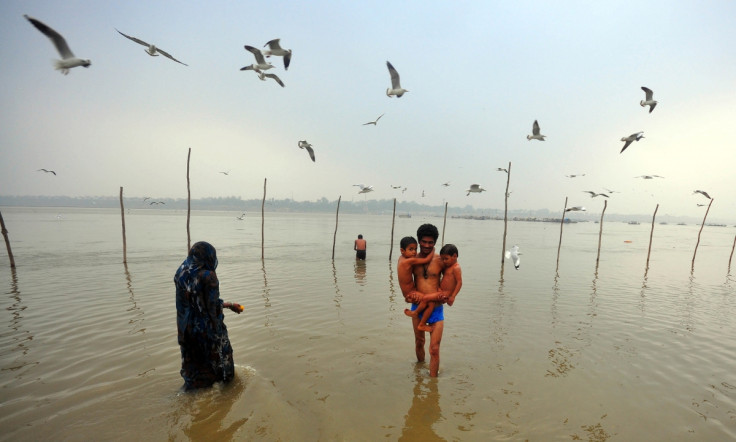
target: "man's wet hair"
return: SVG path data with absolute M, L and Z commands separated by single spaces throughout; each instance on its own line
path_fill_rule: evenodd
M 420 226 L 417 231 L 417 237 L 420 241 L 424 237 L 429 236 L 433 238 L 435 242 L 439 236 L 438 230 L 436 226 L 427 223 Z
M 453 255 L 457 255 L 459 256 L 457 247 L 453 244 L 447 244 L 442 247 L 440 251 L 440 255 L 448 255 L 452 256 Z
M 416 239 L 414 237 L 410 236 L 405 236 L 407 237 L 402 238 L 400 242 L 400 248 L 403 249 L 407 249 L 408 246 L 412 244 L 418 244 Z

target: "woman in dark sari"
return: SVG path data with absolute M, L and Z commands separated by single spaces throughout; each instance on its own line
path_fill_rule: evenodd
M 181 375 L 184 379 L 186 389 L 209 387 L 217 381 L 229 382 L 234 376 L 234 365 L 231 346 L 224 321 L 223 308 L 229 308 L 239 313 L 243 310 L 238 304 L 224 303 L 219 296 L 219 283 L 215 270 L 218 264 L 215 248 L 207 242 L 197 242 L 192 247 L 186 259 L 181 265 L 175 275 L 178 342 L 180 346 L 182 361 Z

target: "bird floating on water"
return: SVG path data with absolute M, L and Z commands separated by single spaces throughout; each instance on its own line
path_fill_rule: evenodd
M 285 87 L 285 86 L 283 82 L 276 74 L 259 72 L 260 71 L 255 71 L 257 75 L 262 81 L 266 81 L 266 78 L 270 78 L 276 81 L 281 87 Z
M 640 103 L 641 106 L 644 107 L 648 105 L 650 106 L 649 113 L 652 113 L 657 104 L 657 101 L 653 99 L 653 92 L 651 89 L 642 86 L 641 88 L 645 93 L 645 100 L 641 100 Z
M 393 66 L 389 61 L 386 62 L 390 75 L 391 79 L 392 87 L 387 89 L 386 94 L 390 98 L 393 94 L 398 98 L 402 97 L 404 93 L 409 91 L 401 87 L 400 82 L 400 78 L 399 74 Z
M 299 148 L 308 150 L 309 155 L 313 162 L 316 162 L 315 157 L 314 151 L 311 144 L 309 143 L 305 140 L 300 140 L 298 143 Z
M 244 45 L 245 49 L 253 54 L 255 58 L 256 62 L 248 66 L 243 67 L 239 70 L 253 70 L 259 73 L 262 71 L 270 69 L 274 67 L 273 65 L 265 60 L 262 52 L 257 48 L 248 45 Z
M 638 132 L 636 133 L 629 135 L 631 136 L 621 138 L 621 142 L 622 141 L 626 142 L 620 152 L 621 154 L 625 149 L 626 151 L 627 147 L 635 141 L 639 141 L 642 137 L 644 139 L 643 132 Z
M 145 52 L 149 55 L 154 57 L 160 54 L 172 60 L 185 66 L 189 66 L 188 65 L 180 61 L 165 51 L 157 47 L 153 44 L 148 43 L 135 37 L 130 36 L 116 29 L 116 31 L 125 37 L 141 45 L 146 47 Z
M 506 259 L 512 259 L 515 269 L 519 270 L 520 262 L 519 253 L 519 249 L 518 245 L 514 245 L 511 249 L 506 251 L 505 254 Z
M 576 211 L 586 211 L 586 208 L 582 206 L 575 206 L 565 209 L 565 212 Z
M 609 198 L 609 195 L 602 193 L 598 193 L 591 191 L 583 191 L 584 193 L 588 193 L 592 196 L 590 197 L 593 198 L 598 196 L 602 196 L 606 198 Z
M 53 170 L 49 170 L 42 168 L 37 170 L 38 171 L 42 171 L 46 173 L 52 173 L 53 175 L 57 175 L 55 171 Z
M 640 178 L 644 179 L 649 180 L 656 178 L 664 178 L 663 176 L 655 175 L 641 175 L 633 178 Z
M 696 190 L 692 193 L 695 194 L 700 194 L 704 196 L 709 199 L 712 199 L 709 194 L 705 191 L 700 190 Z
M 540 128 L 537 120 L 535 120 L 533 124 L 533 126 L 532 135 L 527 135 L 527 139 L 530 140 L 534 139 L 542 141 L 545 141 L 545 135 L 541 135 L 540 132 Z
M 285 70 L 288 70 L 291 58 L 292 53 L 292 49 L 283 49 L 280 45 L 280 39 L 273 39 L 268 42 L 264 45 L 270 48 L 261 53 L 267 57 L 274 56 L 282 56 Z
M 70 69 L 75 67 L 82 66 L 87 68 L 91 65 L 91 61 L 88 59 L 82 59 L 75 57 L 64 38 L 59 33 L 40 21 L 27 15 L 23 16 L 38 30 L 51 40 L 61 57 L 61 60 L 55 60 L 54 65 L 56 70 L 59 70 L 62 74 L 67 75 Z
M 360 191 L 357 193 L 367 193 L 373 191 L 373 186 L 369 185 L 359 184 L 355 184 L 352 186 L 355 186 L 360 187 Z
M 480 193 L 484 191 L 486 191 L 486 189 L 482 188 L 480 184 L 471 184 L 469 188 L 465 190 L 467 191 L 466 196 L 470 196 L 470 193 Z
M 372 125 L 377 126 L 377 123 L 384 114 L 381 114 L 380 116 L 373 121 L 368 122 L 363 124 L 364 125 Z

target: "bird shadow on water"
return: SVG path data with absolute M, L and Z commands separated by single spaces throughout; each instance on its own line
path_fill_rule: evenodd
M 413 390 L 413 396 L 411 406 L 407 412 L 401 434 L 398 439 L 400 441 L 413 441 L 417 440 L 430 441 L 441 441 L 445 440 L 436 433 L 433 426 L 442 419 L 442 414 L 440 406 L 440 395 L 438 389 L 438 379 L 429 377 L 424 374 L 419 363 L 415 368 L 415 384 Z

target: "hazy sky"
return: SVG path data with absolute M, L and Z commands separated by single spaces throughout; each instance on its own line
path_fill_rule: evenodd
M 0 79 L 0 195 L 115 196 L 123 185 L 126 197 L 186 198 L 186 159 L 191 146 L 192 197 L 240 196 L 245 199 L 262 197 L 264 178 L 268 178 L 268 197 L 313 200 L 320 198 L 351 200 L 394 198 L 432 204 L 502 209 L 506 175 L 495 170 L 512 162 L 510 209 L 561 209 L 567 196 L 569 205 L 585 205 L 590 212 L 601 212 L 602 198 L 591 199 L 584 191 L 615 190 L 608 203 L 608 213 L 652 213 L 658 202 L 660 214 L 702 216 L 706 199 L 692 190 L 704 189 L 715 198 L 709 217 L 736 219 L 736 151 L 731 133 L 736 116 L 736 2 L 730 1 L 396 2 L 240 2 L 4 1 L 0 3 Z M 271 58 L 286 88 L 239 69 L 255 60 L 243 45 L 260 47 L 275 37 L 294 52 L 288 72 L 279 57 Z M 92 59 L 91 68 L 73 68 L 67 77 L 52 69 L 57 54 L 51 42 L 22 17 L 26 13 L 62 33 L 77 57 Z M 149 57 L 142 47 L 116 33 L 115 29 L 157 45 L 190 66 L 182 66 L 163 57 Z M 390 83 L 386 60 L 395 66 L 408 93 L 399 99 L 385 96 Z M 659 103 L 652 114 L 638 104 L 644 97 L 641 86 L 650 87 Z M 645 137 L 621 154 L 621 137 L 643 130 Z M 536 118 L 547 141 L 526 140 Z M 314 144 L 316 164 L 296 144 L 303 138 Z M 465 196 L 470 183 L 479 183 L 489 191 Z M 375 192 L 358 196 L 358 182 L 375 186 Z M 633 178 L 647 173 L 666 177 L 658 181 Z M 391 189 L 390 184 L 407 186 L 405 194 Z M 377 126 L 362 126 L 384 113 Z M 36 171 L 40 168 L 54 169 L 58 176 Z

